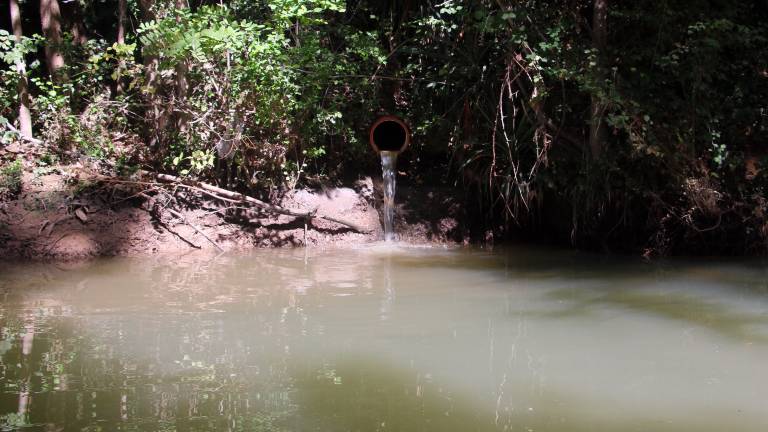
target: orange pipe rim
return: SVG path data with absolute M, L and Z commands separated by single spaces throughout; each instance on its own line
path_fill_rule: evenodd
M 401 118 L 393 115 L 385 115 L 377 118 L 371 126 L 369 130 L 369 143 L 376 153 L 380 153 L 382 151 L 375 142 L 374 133 L 377 127 L 386 122 L 393 122 L 398 124 L 402 128 L 405 133 L 405 138 L 403 143 L 396 152 L 401 153 L 409 146 L 411 138 L 410 128 L 408 126 Z

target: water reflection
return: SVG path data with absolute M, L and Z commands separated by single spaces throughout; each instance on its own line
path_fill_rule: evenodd
M 472 431 L 521 430 L 553 431 L 638 430 L 673 431 L 765 430 L 768 425 L 768 365 L 768 300 L 765 295 L 764 270 L 761 266 L 731 264 L 699 266 L 671 263 L 656 265 L 539 250 L 500 252 L 411 248 L 390 244 L 362 249 L 261 251 L 245 256 L 105 260 L 75 269 L 38 265 L 5 266 L 0 274 L 0 423 L 5 430 L 163 430 Z

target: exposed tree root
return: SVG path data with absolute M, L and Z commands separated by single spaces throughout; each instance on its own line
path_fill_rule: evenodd
M 227 190 L 216 186 L 201 182 L 184 179 L 172 175 L 164 174 L 157 174 L 155 177 L 157 181 L 186 187 L 195 189 L 207 195 L 226 201 L 247 203 L 269 212 L 291 216 L 307 220 L 316 219 L 322 219 L 351 228 L 355 231 L 364 233 L 369 231 L 353 223 L 329 216 L 320 216 L 316 215 L 316 210 L 305 212 L 296 211 L 277 206 L 237 192 Z
M 175 217 L 182 221 L 182 222 L 190 227 L 216 247 L 219 251 L 224 252 L 224 249 L 216 242 L 212 239 L 201 229 L 194 224 L 188 221 L 184 215 L 166 206 L 165 210 Z M 136 195 L 141 196 L 147 199 L 152 199 L 143 192 Z
M 156 182 L 119 180 L 104 177 L 103 181 L 110 183 L 141 185 L 150 188 L 131 196 L 146 196 L 145 192 L 154 187 L 172 186 L 177 187 L 182 187 L 231 204 L 246 204 L 270 213 L 286 215 L 302 219 L 307 222 L 313 219 L 321 219 L 345 226 L 359 233 L 368 233 L 370 230 L 348 221 L 327 215 L 316 215 L 316 209 L 309 211 L 298 211 L 287 209 L 283 207 L 268 203 L 247 195 L 225 189 L 206 183 L 187 179 L 167 174 L 157 174 L 146 172 L 141 173 L 155 178 Z

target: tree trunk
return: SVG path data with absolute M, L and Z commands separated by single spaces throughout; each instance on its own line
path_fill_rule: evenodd
M 84 13 L 79 0 L 61 2 L 62 11 L 64 26 L 72 34 L 72 40 L 75 45 L 84 45 L 87 41 L 87 40 L 84 22 Z
M 116 42 L 121 45 L 125 44 L 125 24 L 127 12 L 127 0 L 119 0 L 118 3 L 117 41 Z M 117 76 L 115 87 L 115 92 L 119 95 L 123 93 L 124 89 L 123 87 L 122 72 L 125 68 L 125 63 L 121 58 L 118 63 Z
M 119 0 L 118 5 L 118 12 L 117 35 L 117 44 L 125 44 L 125 24 L 127 12 L 127 0 Z
M 42 31 L 46 39 L 45 50 L 45 54 L 48 71 L 54 81 L 61 81 L 64 77 L 60 75 L 60 70 L 64 65 L 64 59 L 61 50 L 62 43 L 61 26 L 61 15 L 58 0 L 40 0 L 40 11 Z
M 148 138 L 150 147 L 156 151 L 161 151 L 161 137 L 165 124 L 165 116 L 162 111 L 162 105 L 159 96 L 157 73 L 159 62 L 156 55 L 150 55 L 145 52 L 143 55 L 143 61 L 145 69 L 145 87 L 150 90 L 145 92 L 148 108 L 145 117 L 147 121 L 148 125 L 149 134 Z M 154 0 L 140 0 L 139 3 L 142 14 L 142 21 L 147 22 L 154 20 L 155 16 L 152 10 L 154 4 Z
M 24 59 L 20 59 L 15 65 L 19 78 L 17 85 L 17 89 L 19 98 L 19 120 L 21 135 L 29 138 L 33 138 L 32 126 L 30 110 L 30 99 L 28 91 L 28 84 Z M 9 0 L 12 29 L 17 44 L 22 40 L 22 26 L 21 15 L 18 0 Z
M 603 86 L 605 78 L 603 64 L 604 53 L 607 43 L 607 20 L 608 0 L 594 0 L 593 7 L 592 34 L 592 44 L 594 49 L 597 50 L 596 80 L 599 84 L 598 87 Z M 604 120 L 605 103 L 600 95 L 593 94 L 591 99 L 589 143 L 592 159 L 598 159 L 603 153 L 607 135 L 607 131 Z
M 175 86 L 175 93 L 176 99 L 175 104 L 181 106 L 182 108 L 186 99 L 188 90 L 187 73 L 188 67 L 186 61 L 183 60 L 178 62 L 175 68 L 176 75 Z M 181 131 L 186 130 L 186 115 L 182 112 L 176 112 L 176 127 Z M 188 6 L 185 0 L 175 0 L 175 6 L 177 10 L 186 9 Z M 181 20 L 180 17 L 177 15 L 176 20 L 178 24 Z

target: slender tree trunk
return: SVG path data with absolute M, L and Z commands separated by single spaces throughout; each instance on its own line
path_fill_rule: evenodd
M 125 44 L 125 24 L 127 12 L 127 0 L 119 0 L 118 3 L 117 41 L 116 42 L 121 45 Z M 124 90 L 123 86 L 122 73 L 125 68 L 125 63 L 121 58 L 118 63 L 117 76 L 115 87 L 116 94 L 121 95 Z
M 127 0 L 119 0 L 118 5 L 118 12 L 117 35 L 117 44 L 125 44 L 125 24 L 127 12 Z
M 20 59 L 15 65 L 19 78 L 17 85 L 17 89 L 19 98 L 19 121 L 21 134 L 29 138 L 33 138 L 32 126 L 30 108 L 30 99 L 28 89 L 28 84 L 24 59 Z M 9 0 L 10 12 L 12 28 L 16 42 L 20 42 L 23 34 L 21 16 L 18 0 Z
M 602 61 L 607 43 L 607 22 L 608 0 L 594 0 L 593 7 L 592 34 L 592 42 L 593 48 L 597 50 L 598 61 L 596 79 L 602 85 L 604 80 L 603 65 Z M 593 94 L 591 99 L 589 144 L 592 158 L 597 159 L 602 155 L 606 141 L 607 131 L 604 120 L 605 104 L 601 96 Z
M 45 54 L 47 66 L 49 73 L 54 80 L 59 81 L 64 78 L 60 73 L 60 69 L 64 66 L 64 58 L 61 52 L 62 41 L 61 28 L 61 15 L 58 0 L 40 0 L 40 11 L 42 30 L 46 39 Z
M 188 91 L 188 87 L 187 76 L 188 66 L 185 60 L 178 62 L 175 68 L 176 76 L 175 87 L 176 104 L 183 107 Z M 186 127 L 186 118 L 185 114 L 181 112 L 177 112 L 176 119 L 176 125 L 179 130 L 184 130 Z M 188 6 L 186 0 L 175 0 L 175 6 L 177 10 L 186 9 Z M 176 18 L 177 23 L 182 22 L 178 14 Z
M 162 130 L 164 129 L 166 116 L 161 112 L 162 108 L 159 96 L 160 89 L 158 84 L 157 73 L 159 62 L 157 56 L 145 53 L 143 55 L 143 60 L 145 71 L 145 86 L 149 91 L 145 92 L 147 99 L 148 108 L 146 114 L 147 125 L 149 130 L 148 138 L 149 140 L 148 144 L 154 151 L 160 151 Z M 142 14 L 142 21 L 147 22 L 156 19 L 153 10 L 154 0 L 138 0 Z

